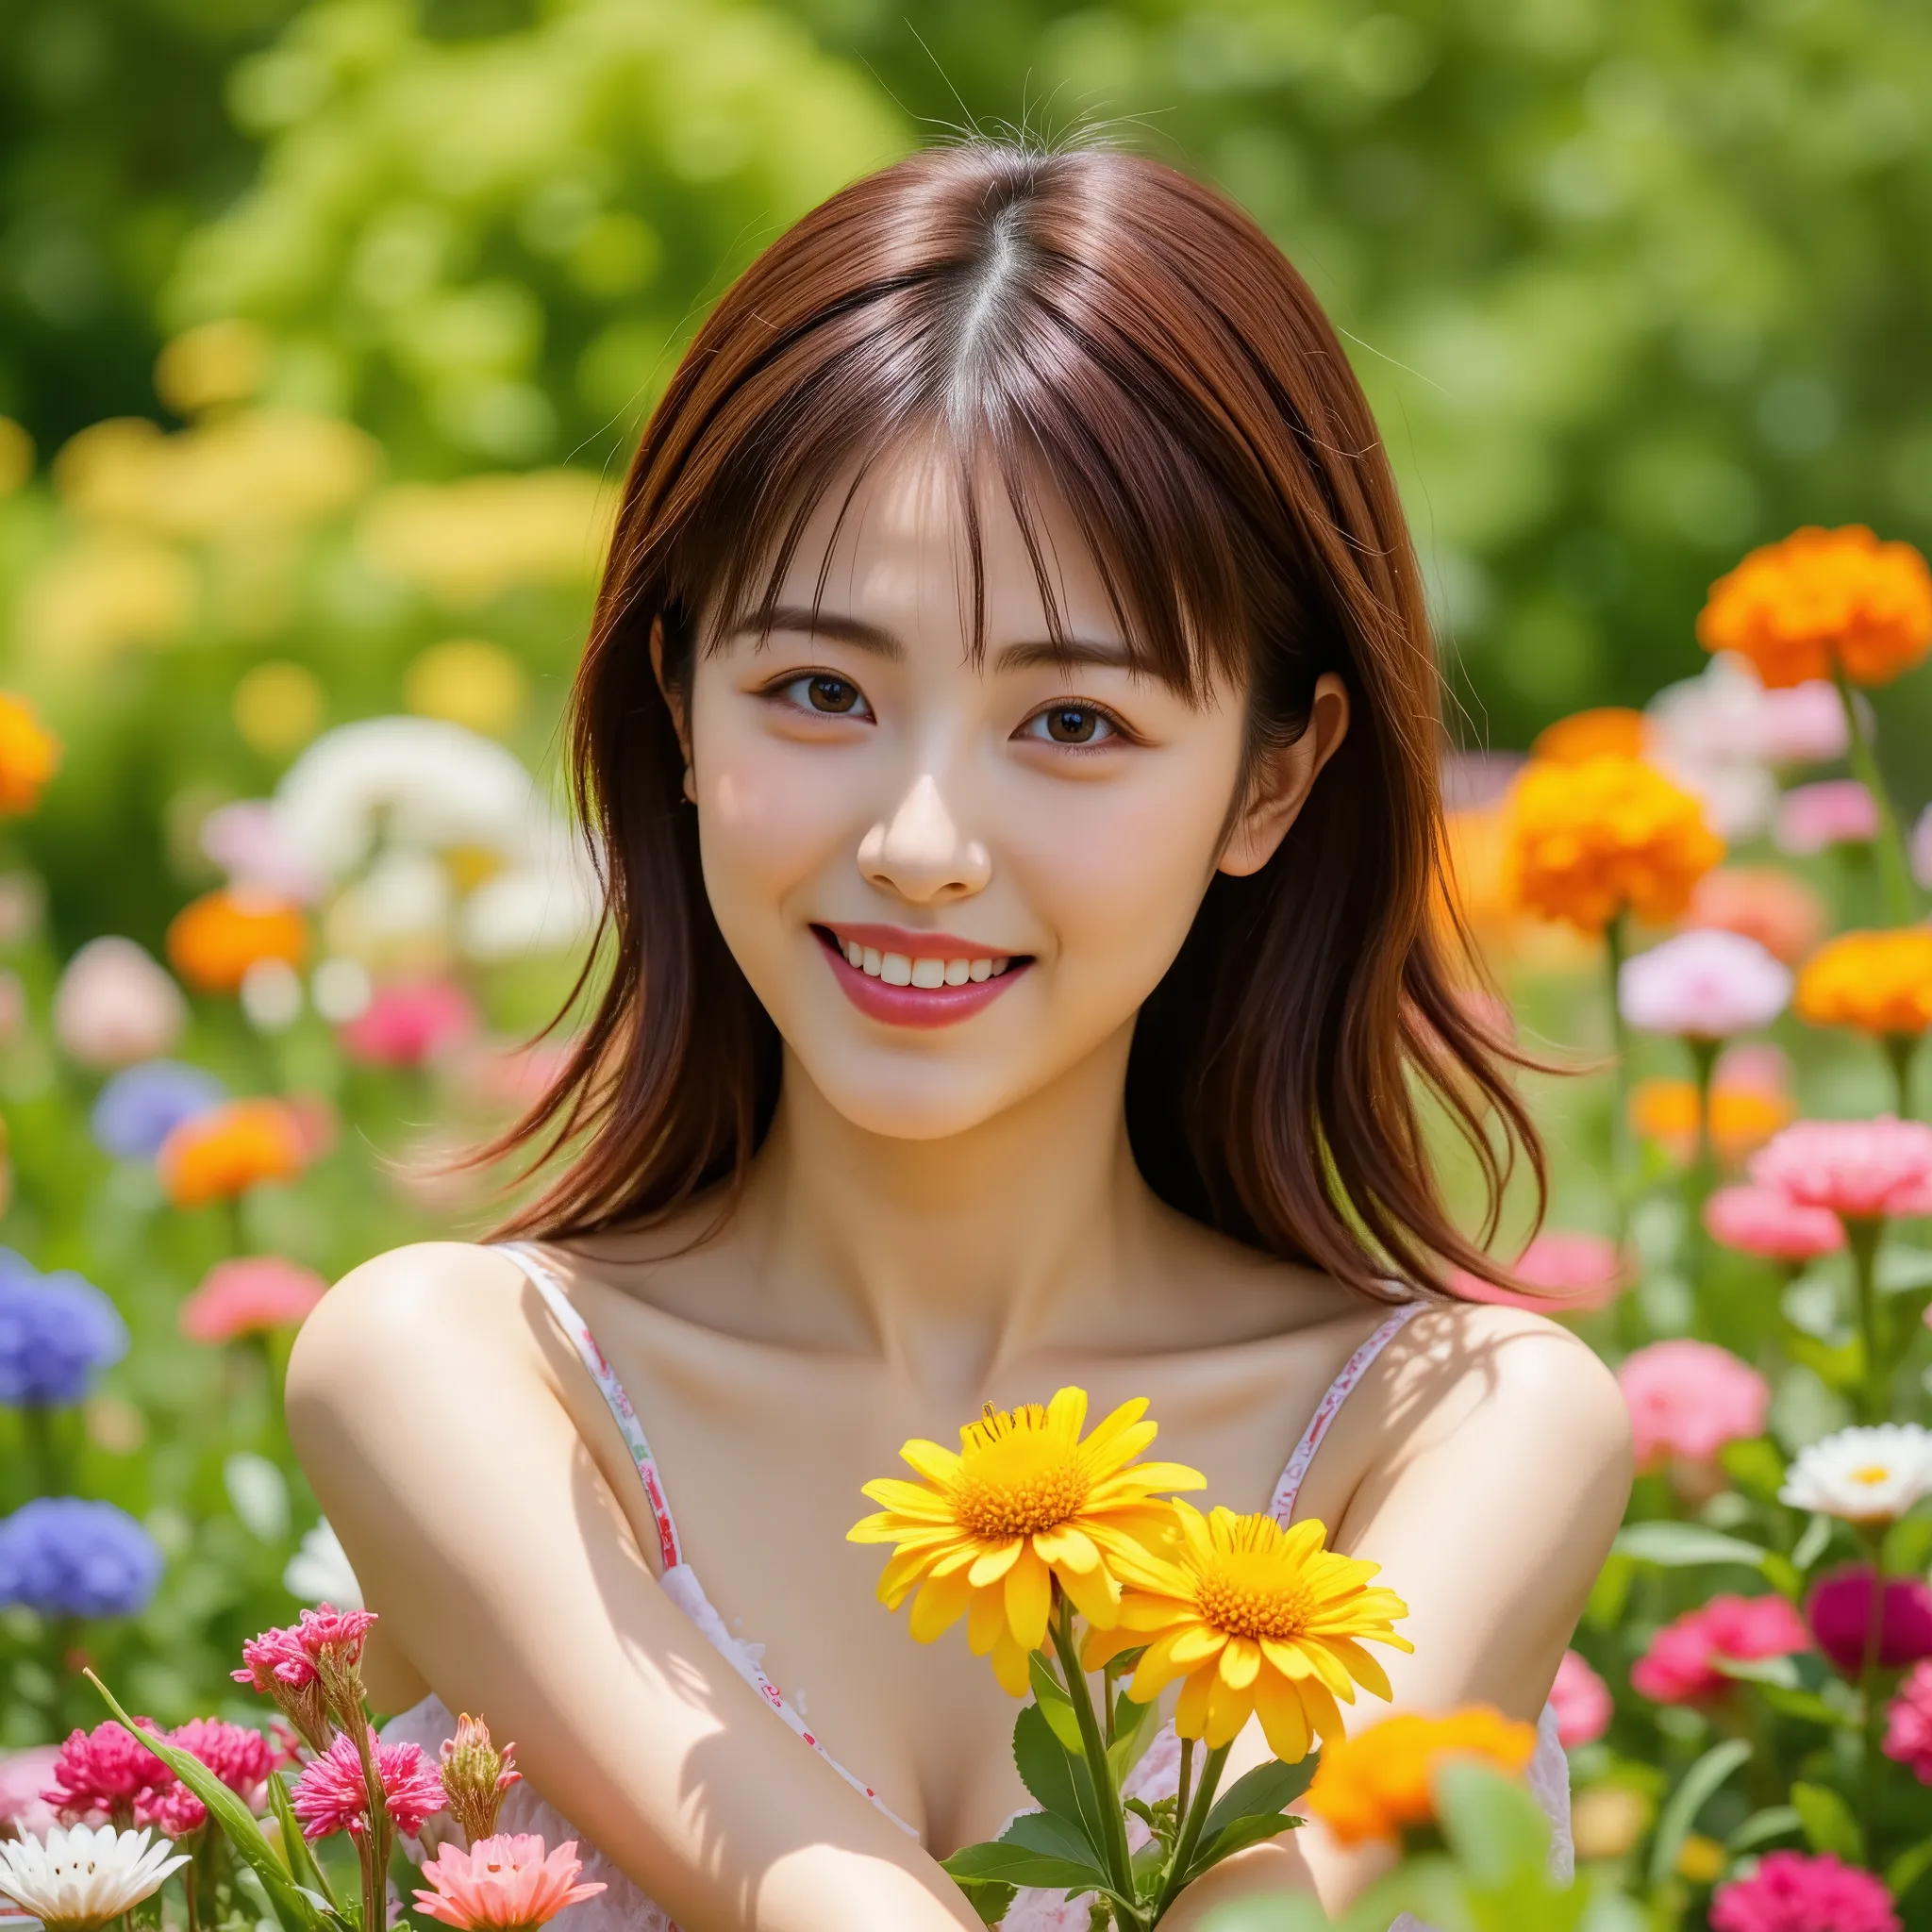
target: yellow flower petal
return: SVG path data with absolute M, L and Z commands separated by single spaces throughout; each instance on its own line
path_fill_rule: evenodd
M 1022 1697 L 1027 1693 L 1031 1683 L 1030 1651 L 1014 1641 L 1009 1631 L 1003 1629 L 999 1640 L 992 1649 L 990 1661 L 996 1680 L 1011 1696 Z
M 1008 1626 L 1015 1641 L 1026 1651 L 1038 1650 L 1045 1641 L 1052 1606 L 1051 1574 L 1030 1548 L 1024 1548 L 1006 1575 L 1005 1591 Z
M 1047 1407 L 1048 1426 L 1069 1441 L 1077 1441 L 1087 1414 L 1089 1399 L 1085 1391 L 1075 1387 L 1065 1387 L 1056 1392 Z
M 1097 1570 L 1101 1564 L 1101 1554 L 1095 1543 L 1078 1527 L 1071 1524 L 1036 1533 L 1032 1540 L 1033 1549 L 1040 1557 L 1057 1571 L 1064 1569 L 1084 1573 Z
M 1162 1633 L 1149 1646 L 1135 1673 L 1130 1693 L 1137 1702 L 1147 1703 L 1175 1679 L 1208 1658 L 1217 1656 L 1227 1641 L 1224 1633 L 1196 1624 Z
M 1253 1640 L 1236 1637 L 1228 1640 L 1221 1653 L 1219 1669 L 1222 1680 L 1231 1689 L 1242 1690 L 1252 1685 L 1261 1669 L 1262 1656 L 1259 1644 Z
M 919 1474 L 944 1489 L 957 1479 L 961 1462 L 960 1456 L 940 1444 L 922 1439 L 911 1439 L 904 1444 L 900 1452 L 902 1458 Z
M 1382 1663 L 1358 1643 L 1348 1638 L 1332 1637 L 1325 1640 L 1326 1645 L 1338 1660 L 1359 1684 L 1373 1694 L 1385 1700 L 1392 1700 L 1392 1690 Z
M 879 1478 L 864 1486 L 862 1493 L 881 1505 L 885 1510 L 919 1521 L 950 1524 L 953 1520 L 951 1508 L 943 1492 L 936 1489 L 895 1478 Z
M 974 1591 L 969 1609 L 968 1635 L 969 1647 L 974 1655 L 983 1657 L 990 1655 L 1007 1628 L 1004 1585 Z
M 1227 1682 L 1224 1674 L 1217 1674 L 1209 1681 L 1208 1716 L 1204 1738 L 1210 1750 L 1229 1743 L 1237 1737 L 1254 1712 L 1255 1697 L 1252 1688 L 1236 1688 Z
M 1024 1546 L 1024 1540 L 1014 1536 L 1004 1544 L 991 1549 L 983 1549 L 975 1556 L 969 1572 L 969 1578 L 974 1589 L 983 1589 L 1002 1579 L 1011 1568 Z
M 1272 1669 L 1264 1669 L 1255 1684 L 1256 1709 L 1272 1754 L 1285 1763 L 1296 1763 L 1306 1757 L 1311 1742 L 1311 1732 L 1305 1707 L 1295 1687 Z
M 972 1594 L 971 1587 L 962 1574 L 950 1576 L 929 1578 L 914 1599 L 908 1626 L 915 1640 L 924 1642 L 933 1641 L 963 1615 L 969 1607 Z
M 1198 1740 L 1204 1735 L 1208 1721 L 1210 1690 L 1218 1675 L 1216 1669 L 1210 1665 L 1198 1670 L 1184 1682 L 1176 1706 L 1174 1722 L 1177 1736 Z

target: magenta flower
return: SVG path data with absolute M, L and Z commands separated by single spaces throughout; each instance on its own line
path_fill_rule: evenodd
M 1610 1302 L 1628 1279 L 1624 1258 L 1613 1241 L 1590 1233 L 1552 1231 L 1537 1235 L 1513 1265 L 1513 1272 L 1539 1293 L 1519 1293 L 1500 1288 L 1462 1270 L 1452 1271 L 1453 1291 L 1465 1299 L 1525 1308 L 1545 1314 L 1597 1309 Z
M 1739 932 L 1715 927 L 1685 931 L 1625 961 L 1618 974 L 1619 1007 L 1629 1024 L 1645 1031 L 1716 1041 L 1769 1024 L 1789 1004 L 1792 984 L 1791 972 L 1756 940 Z
M 319 1274 L 275 1256 L 234 1257 L 217 1264 L 181 1306 L 178 1319 L 181 1332 L 192 1341 L 220 1344 L 245 1334 L 299 1326 L 322 1298 L 327 1285 Z
M 1932 1785 L 1932 1661 L 1920 1661 L 1909 1672 L 1887 1710 L 1887 1729 L 1883 1743 L 1885 1755 L 1908 1766 L 1920 1783 Z
M 181 1840 L 207 1824 L 208 1813 L 201 1800 L 186 1786 L 177 1783 L 143 1792 L 135 1805 L 135 1823 L 138 1827 L 152 1828 L 170 1840 Z
M 1641 1695 L 1659 1703 L 1690 1703 L 1720 1697 L 1732 1689 L 1734 1681 L 1714 1667 L 1714 1658 L 1751 1660 L 1802 1653 L 1811 1647 L 1810 1633 L 1793 1605 L 1775 1593 L 1752 1598 L 1724 1594 L 1676 1619 L 1657 1633 L 1646 1655 L 1633 1666 L 1629 1681 Z
M 1568 1750 L 1594 1741 L 1606 1732 L 1613 1715 L 1613 1700 L 1607 1685 L 1582 1656 L 1573 1650 L 1565 1650 L 1547 1701 L 1557 1714 L 1559 1742 Z
M 1863 1668 L 1872 1603 L 1873 1571 L 1865 1564 L 1850 1564 L 1832 1571 L 1815 1585 L 1807 1601 L 1806 1613 L 1817 1647 L 1846 1676 L 1857 1676 Z M 1932 1657 L 1932 1589 L 1918 1577 L 1888 1577 L 1884 1586 L 1877 1662 L 1881 1668 L 1896 1670 Z
M 1716 1191 L 1706 1201 L 1703 1212 L 1704 1223 L 1713 1241 L 1737 1251 L 1777 1260 L 1800 1262 L 1841 1249 L 1846 1241 L 1841 1222 L 1830 1209 L 1799 1204 L 1775 1188 L 1740 1184 Z
M 127 1828 L 142 1797 L 174 1782 L 176 1774 L 116 1720 L 106 1720 L 90 1732 L 75 1729 L 59 1748 L 42 1798 L 55 1808 L 62 1824 L 109 1821 L 122 1830 Z M 164 1734 L 151 1718 L 137 1717 L 135 1724 L 158 1736 Z
M 1726 1442 L 1761 1435 L 1772 1393 L 1763 1376 L 1726 1349 L 1691 1339 L 1670 1339 L 1636 1349 L 1616 1370 L 1630 1416 L 1638 1465 L 1646 1469 L 1674 1457 L 1700 1463 L 1710 1461 Z
M 242 1643 L 243 1669 L 231 1673 L 232 1678 L 272 1697 L 309 1748 L 319 1752 L 327 1746 L 330 1728 L 328 1705 L 315 1662 L 298 1626 L 272 1628 Z
M 377 988 L 364 1010 L 339 1029 L 342 1045 L 352 1058 L 370 1064 L 388 1066 L 419 1066 L 436 1058 L 475 1033 L 477 1018 L 474 1002 L 462 987 L 452 980 L 431 979 L 390 984 Z
M 607 1890 L 604 1882 L 575 1883 L 581 1865 L 575 1840 L 566 1840 L 549 1854 L 541 1836 L 522 1834 L 486 1837 L 465 1852 L 446 1842 L 439 1847 L 436 1859 L 421 1869 L 429 1889 L 414 1893 L 416 1905 L 427 1916 L 466 1932 L 533 1932 L 569 1906 Z
M 1774 827 L 1773 840 L 1782 851 L 1794 856 L 1810 856 L 1842 843 L 1870 841 L 1877 837 L 1879 824 L 1877 808 L 1871 792 L 1862 783 L 1852 779 L 1831 779 L 1795 788 L 1781 799 Z
M 1885 1115 L 1864 1121 L 1801 1121 L 1783 1130 L 1755 1157 L 1750 1166 L 1751 1179 L 1801 1206 L 1825 1208 L 1846 1219 L 1875 1219 L 1896 1214 L 1923 1212 L 1932 1192 L 1932 1125 Z
M 169 1742 L 191 1753 L 230 1789 L 255 1806 L 262 1797 L 262 1788 L 278 1759 L 275 1741 L 255 1729 L 216 1719 L 196 1717 L 169 1732 Z
M 1873 1874 L 1842 1864 L 1834 1855 L 1776 1851 L 1763 1857 L 1751 1877 L 1727 1881 L 1716 1890 L 1707 1917 L 1712 1932 L 1901 1932 L 1901 1922 L 1885 1883 Z
M 367 1790 L 355 1740 L 340 1732 L 303 1769 L 291 1794 L 291 1808 L 302 1824 L 304 1837 L 313 1840 L 343 1830 L 358 1838 L 367 1831 Z M 417 1835 L 427 1819 L 444 1807 L 444 1793 L 437 1773 L 415 1743 L 382 1744 L 372 1727 L 367 1735 L 389 1815 L 396 1830 L 408 1837 Z

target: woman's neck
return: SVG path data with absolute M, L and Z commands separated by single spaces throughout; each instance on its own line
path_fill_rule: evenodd
M 827 1102 L 788 1054 L 780 1106 L 739 1209 L 743 1227 L 765 1252 L 764 1276 L 832 1307 L 922 1391 L 953 1402 L 974 1401 L 1004 1362 L 1033 1347 L 1092 1338 L 1117 1295 L 1126 1257 L 1138 1249 L 1154 1205 L 1129 1153 L 1123 1107 L 1129 1028 L 1050 1087 L 965 1133 L 931 1141 L 885 1137 L 857 1127 Z

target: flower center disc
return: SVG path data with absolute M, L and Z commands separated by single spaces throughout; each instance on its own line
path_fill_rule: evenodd
M 1045 1531 L 1077 1514 L 1086 1502 L 1091 1486 L 1085 1471 L 1059 1442 L 1028 1432 L 1008 1435 L 968 1455 L 955 1487 L 952 1500 L 960 1523 L 978 1537 L 1001 1541 Z
M 1212 1569 L 1198 1575 L 1195 1595 L 1204 1620 L 1228 1634 L 1252 1639 L 1291 1640 L 1304 1635 L 1315 1607 L 1311 1593 L 1298 1573 L 1262 1552 L 1241 1552 L 1222 1557 Z

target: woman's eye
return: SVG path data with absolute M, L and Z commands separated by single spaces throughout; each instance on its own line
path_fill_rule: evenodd
M 846 679 L 831 674 L 814 674 L 794 678 L 776 688 L 774 694 L 785 697 L 800 708 L 821 715 L 870 717 L 869 706 L 858 687 Z
M 1023 728 L 1026 735 L 1062 745 L 1084 747 L 1105 742 L 1120 735 L 1118 726 L 1108 715 L 1095 707 L 1067 704 L 1053 707 L 1030 718 Z

